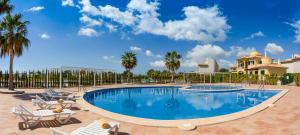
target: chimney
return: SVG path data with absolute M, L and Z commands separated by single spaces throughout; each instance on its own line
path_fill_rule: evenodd
M 265 48 L 264 52 L 264 56 L 267 57 L 267 52 Z

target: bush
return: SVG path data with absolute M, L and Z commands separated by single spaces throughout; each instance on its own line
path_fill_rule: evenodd
M 300 86 L 300 74 L 294 74 L 294 77 L 293 77 L 296 85 L 299 86 Z
M 280 78 L 280 79 L 283 85 L 289 84 L 293 82 L 294 80 L 294 75 L 289 73 L 285 74 Z

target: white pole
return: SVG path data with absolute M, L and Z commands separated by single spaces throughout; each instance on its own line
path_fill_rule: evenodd
M 96 72 L 94 70 L 94 87 L 96 87 Z
M 62 67 L 60 67 L 60 91 L 62 88 Z
M 78 85 L 79 89 L 80 88 L 81 80 L 81 73 L 80 75 L 81 70 L 79 70 L 79 74 Z
M 47 75 L 46 80 L 46 86 L 47 84 L 46 88 L 49 88 L 49 72 L 47 68 L 46 70 L 46 77 Z
M 231 72 L 229 75 L 229 82 L 231 85 Z
M 185 73 L 183 73 L 183 80 L 185 84 L 186 82 L 185 79 L 186 81 L 185 77 Z
M 210 72 L 210 83 L 211 85 L 212 78 L 212 74 Z
M 117 73 L 115 73 L 115 84 L 117 84 Z
M 101 79 L 100 82 L 101 80 L 100 84 L 102 85 L 103 83 L 103 79 L 102 74 L 103 72 L 101 70 L 100 79 Z
M 226 83 L 223 81 L 225 80 L 224 73 L 222 73 L 222 83 Z

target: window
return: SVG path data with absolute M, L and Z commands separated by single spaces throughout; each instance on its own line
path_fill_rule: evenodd
M 263 70 L 261 70 L 261 75 L 265 75 L 265 71 Z
M 254 65 L 254 61 L 252 59 L 250 62 L 249 60 L 249 65 Z
M 256 76 L 258 73 L 258 71 L 255 71 Z

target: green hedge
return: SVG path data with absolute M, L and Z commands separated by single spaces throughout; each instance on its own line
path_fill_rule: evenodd
M 296 85 L 299 86 L 300 86 L 300 74 L 294 74 L 294 77 L 293 77 Z

